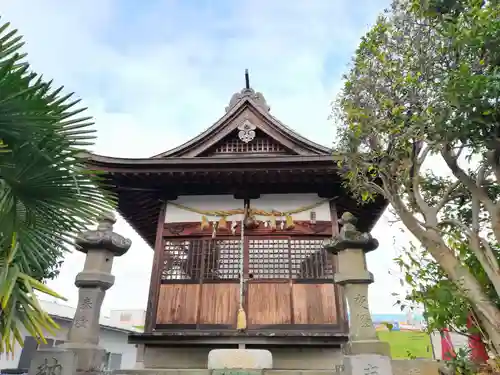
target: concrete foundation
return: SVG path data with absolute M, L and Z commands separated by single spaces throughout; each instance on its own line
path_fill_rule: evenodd
M 341 367 L 343 355 L 340 348 L 300 348 L 287 347 L 283 348 L 266 348 L 272 355 L 273 369 L 292 370 L 329 370 Z M 204 369 L 208 368 L 208 356 L 210 351 L 218 348 L 212 347 L 178 347 L 174 348 L 168 347 L 152 346 L 146 345 L 144 353 L 144 369 L 164 369 L 168 368 L 183 369 Z
M 440 363 L 432 360 L 392 360 L 392 370 L 394 375 L 439 375 L 439 371 Z M 210 370 L 201 368 L 197 369 L 155 369 L 133 370 L 118 370 L 114 371 L 113 375 L 220 375 L 225 373 L 230 374 L 238 374 L 235 370 L 229 370 L 225 371 L 217 370 Z M 239 374 L 245 375 L 249 374 L 254 375 L 338 375 L 348 375 L 339 367 L 332 367 L 334 368 L 320 370 L 316 369 L 305 370 L 289 369 L 252 370 L 244 372 L 241 370 Z

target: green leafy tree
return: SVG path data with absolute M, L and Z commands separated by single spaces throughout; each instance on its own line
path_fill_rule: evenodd
M 409 288 L 405 294 L 392 293 L 399 298 L 396 302 L 403 309 L 424 306 L 424 317 L 427 323 L 427 331 L 431 332 L 445 328 L 462 335 L 469 336 L 473 333 L 479 333 L 483 337 L 483 341 L 487 342 L 487 337 L 479 320 L 474 319 L 474 329 L 467 329 L 467 320 L 470 314 L 475 318 L 474 307 L 458 286 L 447 277 L 441 266 L 430 256 L 428 251 L 422 247 L 412 245 L 404 250 L 395 260 L 402 274 L 401 284 Z M 465 243 L 460 242 L 453 245 L 461 261 L 467 265 L 480 282 L 489 298 L 500 308 L 500 300 L 483 268 Z
M 500 352 L 500 310 L 471 266 L 464 262 L 455 245 L 462 242 L 481 266 L 496 296 L 500 295 L 500 271 L 497 245 L 500 239 L 500 204 L 498 192 L 500 173 L 500 129 L 499 125 L 500 71 L 500 3 L 496 1 L 458 0 L 395 0 L 388 11 L 379 17 L 374 27 L 362 38 L 335 109 L 339 126 L 337 146 L 346 183 L 362 199 L 367 200 L 378 194 L 386 197 L 405 226 L 418 240 L 450 280 L 469 302 L 485 331 L 491 346 Z M 439 174 L 435 166 L 442 163 L 443 172 Z
M 31 71 L 24 54 L 19 52 L 23 44 L 21 37 L 5 23 L 0 26 L 0 336 L 0 353 L 12 351 L 16 340 L 22 343 L 20 329 L 23 325 L 31 335 L 41 341 L 45 341 L 43 330 L 51 332 L 58 326 L 39 305 L 36 291 L 63 298 L 43 284 L 43 280 L 55 276 L 63 254 L 73 246 L 73 236 L 95 222 L 98 215 L 113 207 L 114 199 L 97 188 L 100 181 L 95 173 L 84 168 L 83 147 L 92 143 L 93 131 L 90 117 L 78 117 L 85 109 L 76 107 L 78 100 L 72 100 L 72 94 L 62 94 L 62 88 L 52 89 L 51 83 Z

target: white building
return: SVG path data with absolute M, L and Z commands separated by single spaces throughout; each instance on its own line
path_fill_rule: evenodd
M 124 324 L 133 326 L 137 328 L 144 326 L 145 318 L 146 313 L 145 310 L 136 309 L 134 310 L 111 310 L 109 320 L 112 325 L 122 325 Z
M 67 334 L 72 322 L 76 309 L 72 307 L 63 305 L 53 302 L 41 301 L 42 308 L 49 313 L 54 320 L 60 327 L 55 336 L 46 333 L 47 344 L 38 345 L 34 338 L 32 337 L 23 329 L 22 332 L 24 339 L 24 348 L 16 345 L 14 353 L 10 355 L 2 354 L 0 357 L 0 369 L 28 369 L 33 356 L 38 347 L 43 348 L 53 347 L 64 343 L 67 337 Z M 126 323 L 117 321 L 108 317 L 101 317 L 100 322 L 100 346 L 107 350 L 107 361 L 106 368 L 110 370 L 114 369 L 129 368 L 133 368 L 136 362 L 136 345 L 128 344 L 128 334 L 134 332 L 140 332 L 141 330 L 135 327 L 143 325 L 143 323 L 137 324 Z M 123 314 L 140 315 L 136 310 L 129 311 L 111 312 L 112 316 Z

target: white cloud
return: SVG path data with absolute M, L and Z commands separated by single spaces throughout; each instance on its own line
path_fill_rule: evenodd
M 51 0 L 33 3 L 26 0 L 2 0 L 2 14 L 25 35 L 30 61 L 35 69 L 80 95 L 96 120 L 99 136 L 95 151 L 107 155 L 127 157 L 146 157 L 165 151 L 197 135 L 220 117 L 232 94 L 243 87 L 243 69 L 250 68 L 252 86 L 264 93 L 274 115 L 295 130 L 314 141 L 329 145 L 334 136 L 334 128 L 328 120 L 329 105 L 340 85 L 340 78 L 361 36 L 388 1 L 359 0 L 355 5 L 347 0 L 280 1 L 204 2 L 194 8 L 190 2 L 172 0 L 144 2 L 109 0 L 93 0 L 82 2 Z M 116 260 L 113 271 L 116 276 L 116 284 L 107 294 L 104 304 L 105 309 L 145 307 L 152 259 L 151 250 L 121 218 L 116 231 L 134 240 L 129 254 Z M 389 285 L 395 285 L 394 277 L 388 275 L 395 252 L 390 229 L 383 218 L 374 231 L 381 243 L 380 248 L 368 256 L 369 267 L 376 277 L 370 296 L 372 310 L 376 312 L 398 311 L 392 305 Z M 77 298 L 73 280 L 84 264 L 81 253 L 67 256 L 59 279 L 51 284 L 74 304 Z

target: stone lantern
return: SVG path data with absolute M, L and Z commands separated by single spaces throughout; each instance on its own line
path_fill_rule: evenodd
M 366 253 L 375 250 L 378 246 L 378 241 L 369 234 L 358 231 L 355 225 L 357 220 L 351 213 L 345 212 L 339 222 L 342 226 L 339 235 L 325 241 L 324 246 L 326 250 L 338 256 L 338 269 L 334 276 L 334 282 L 342 286 L 348 303 L 350 329 L 349 340 L 343 349 L 346 356 L 345 366 L 346 370 L 353 374 L 361 373 L 357 369 L 371 369 L 382 372 L 367 372 L 388 375 L 392 374 L 389 344 L 379 340 L 370 314 L 368 300 L 368 287 L 374 280 L 373 274 L 367 270 Z
M 79 289 L 79 301 L 73 322 L 68 334 L 68 341 L 59 348 L 70 350 L 76 353 L 77 363 L 76 372 L 94 372 L 100 370 L 104 362 L 105 350 L 99 346 L 100 312 L 106 291 L 114 284 L 114 277 L 111 273 L 114 257 L 125 255 L 131 246 L 131 240 L 113 232 L 113 224 L 117 221 L 113 213 L 107 213 L 99 219 L 97 229 L 84 232 L 76 238 L 76 249 L 86 254 L 83 271 L 76 276 L 75 284 Z

